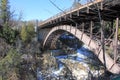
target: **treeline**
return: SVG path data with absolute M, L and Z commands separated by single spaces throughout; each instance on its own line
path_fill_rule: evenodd
M 35 54 L 33 53 L 39 53 L 39 44 L 36 42 L 34 45 L 32 41 L 33 39 L 34 38 L 36 33 L 35 32 L 35 28 L 34 30 L 35 25 L 35 21 L 34 20 L 28 21 L 22 21 L 22 14 L 17 14 L 16 15 L 14 9 L 13 11 L 11 11 L 10 6 L 9 0 L 0 0 L 0 80 L 27 80 L 26 73 L 28 72 L 25 70 L 28 70 L 29 73 L 30 71 L 28 69 L 30 68 L 25 66 L 28 65 L 26 61 L 22 57 L 24 55 L 29 55 L 34 56 Z M 36 45 L 37 47 L 37 48 L 35 47 Z M 16 16 L 17 15 L 17 19 Z M 28 80 L 30 80 L 29 78 Z M 33 80 L 35 80 L 34 78 Z M 34 74 L 35 76 L 35 73 Z
M 17 36 L 20 36 L 23 41 L 30 41 L 27 39 L 30 39 L 32 36 L 33 38 L 34 32 L 35 21 L 21 21 L 22 16 L 21 16 L 22 14 L 19 15 L 14 13 L 16 12 L 15 11 L 11 11 L 9 3 L 9 0 L 1 0 L 0 3 L 0 26 L 1 24 L 0 31 L 0 37 L 4 38 L 5 39 L 7 43 L 12 44 L 14 44 L 15 40 L 16 40 Z M 14 15 L 18 15 L 17 17 L 19 18 L 17 20 L 16 17 Z M 31 34 L 31 37 L 30 36 Z

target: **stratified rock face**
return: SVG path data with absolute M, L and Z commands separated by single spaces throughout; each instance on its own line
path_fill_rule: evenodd
M 104 74 L 104 71 L 99 69 L 99 72 L 97 66 L 95 66 L 93 65 L 97 63 L 92 62 L 92 64 L 89 64 L 91 63 L 87 61 L 87 59 L 80 61 L 78 59 L 78 61 L 75 59 L 71 57 L 73 56 L 66 56 L 68 57 L 62 56 L 57 57 L 51 56 L 54 54 L 50 52 L 52 51 L 47 51 L 49 52 L 44 52 L 41 57 L 40 64 L 41 62 L 40 66 L 40 70 L 38 72 L 41 74 L 37 77 L 41 77 L 45 79 L 45 80 L 49 79 L 50 80 L 94 80 L 92 79 L 97 80 L 99 74 L 100 76 L 103 72 Z
M 66 69 L 67 67 L 66 71 L 69 70 L 70 71 L 72 76 L 75 77 L 75 80 L 94 80 L 92 79 L 97 80 L 99 79 L 95 79 L 98 77 L 98 74 L 101 75 L 105 72 L 103 71 L 105 70 L 101 69 L 99 71 L 95 69 L 90 69 L 90 65 L 83 62 L 79 62 L 74 60 L 68 59 L 60 59 L 61 61 L 61 63 L 62 61 L 65 67 Z
M 42 67 L 42 71 L 50 71 L 47 73 L 51 73 L 52 71 L 52 69 L 56 69 L 58 66 L 58 64 L 55 58 L 56 57 L 51 56 L 51 54 L 46 52 L 43 54 L 42 55 L 42 61 L 41 65 L 42 63 L 41 69 Z
M 68 69 L 72 72 L 72 76 L 75 76 L 77 80 L 84 80 L 85 79 L 86 80 L 88 77 L 88 73 L 89 69 L 88 71 L 88 66 L 82 63 L 78 62 L 74 62 L 73 60 L 67 59 L 62 59 L 61 61 L 66 65 L 64 66 L 69 68 Z
M 4 39 L 0 38 L 0 58 L 6 57 L 5 56 L 9 50 L 10 49 L 10 45 L 7 44 Z

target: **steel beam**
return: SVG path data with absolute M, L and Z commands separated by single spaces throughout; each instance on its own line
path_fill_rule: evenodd
M 118 51 L 118 30 L 119 22 L 119 18 L 117 16 L 116 21 L 116 29 L 115 36 L 114 49 L 114 63 L 116 63 Z

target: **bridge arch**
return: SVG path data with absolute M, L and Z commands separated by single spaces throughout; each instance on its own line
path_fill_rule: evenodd
M 56 31 L 62 30 L 70 33 L 80 40 L 81 41 L 86 45 L 88 46 L 90 50 L 94 52 L 94 54 L 98 56 L 99 60 L 103 63 L 104 63 L 103 55 L 103 51 L 101 47 L 98 45 L 96 41 L 92 39 L 84 33 L 75 27 L 74 26 L 66 25 L 63 25 L 54 27 L 52 29 L 51 28 L 45 37 L 43 41 L 43 45 L 42 43 L 43 47 L 44 47 L 50 35 L 54 33 Z M 113 59 L 106 53 L 105 52 L 106 63 L 106 67 L 108 70 L 109 71 L 113 73 L 118 74 L 120 73 L 120 65 L 119 67 L 117 63 L 114 63 Z

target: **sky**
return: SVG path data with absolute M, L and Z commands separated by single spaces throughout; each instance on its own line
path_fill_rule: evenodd
M 52 3 L 51 4 L 49 0 L 10 0 L 9 3 L 10 1 L 11 10 L 14 10 L 16 14 L 20 14 L 21 12 L 22 16 L 22 20 L 28 20 L 26 21 L 31 20 L 37 20 L 35 19 L 40 20 L 45 20 L 58 13 L 61 12 L 59 9 L 57 9 Z M 74 0 L 50 0 L 53 2 L 63 10 L 66 9 L 70 8 L 72 5 Z M 81 1 L 83 4 L 85 0 L 82 0 L 84 1 Z

